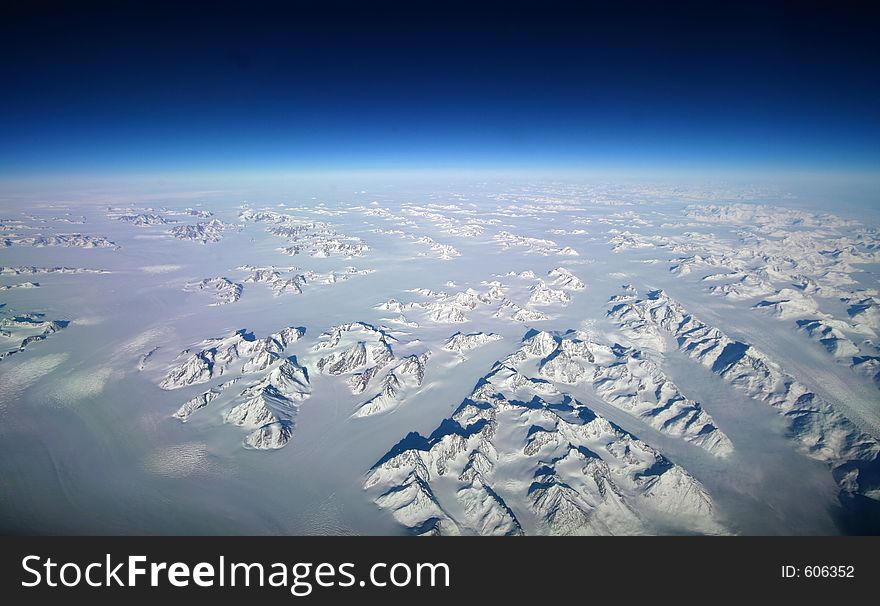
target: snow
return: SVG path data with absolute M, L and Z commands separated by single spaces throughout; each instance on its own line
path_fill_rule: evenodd
M 60 202 L 6 203 L 0 225 L 5 260 L 0 268 L 0 455 L 9 471 L 0 519 L 6 531 L 186 533 L 542 534 L 835 533 L 862 522 L 848 503 L 879 501 L 880 369 L 880 234 L 870 212 L 845 216 L 753 188 L 551 183 L 512 186 L 485 184 L 357 187 L 283 192 L 214 193 L 141 204 L 143 192 L 113 196 L 112 206 L 73 191 Z

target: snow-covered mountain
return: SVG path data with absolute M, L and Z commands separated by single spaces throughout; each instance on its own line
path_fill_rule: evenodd
M 179 239 L 192 241 L 202 244 L 215 243 L 220 241 L 223 237 L 224 232 L 234 226 L 216 219 L 211 220 L 190 225 L 180 225 L 173 227 L 170 231 L 171 235 Z
M 182 360 L 170 368 L 159 386 L 167 390 L 177 389 L 208 382 L 224 374 L 237 373 L 238 375 L 194 396 L 182 404 L 173 416 L 185 423 L 192 415 L 226 395 L 231 387 L 239 385 L 225 404 L 224 422 L 251 430 L 244 440 L 247 447 L 258 449 L 275 449 L 283 447 L 293 436 L 295 418 L 300 402 L 309 396 L 310 390 L 308 370 L 298 364 L 295 356 L 285 357 L 284 351 L 305 334 L 305 329 L 298 327 L 287 327 L 262 339 L 243 329 L 228 337 L 207 340 L 197 345 L 198 351 L 185 350 L 177 359 Z
M 114 242 L 103 236 L 73 233 L 69 234 L 35 235 L 31 236 L 19 235 L 9 235 L 3 236 L 3 242 L 5 247 L 22 246 L 27 246 L 39 248 L 46 247 L 104 248 L 118 248 Z
M 22 352 L 34 343 L 43 340 L 68 326 L 69 321 L 59 320 L 47 320 L 43 313 L 15 313 L 7 310 L 5 306 L 0 303 L 0 346 L 0 361 L 16 353 Z
M 206 278 L 199 281 L 187 284 L 184 290 L 206 292 L 211 294 L 216 302 L 212 305 L 218 305 L 234 303 L 240 299 L 243 291 L 243 285 L 238 283 L 233 282 L 226 277 L 219 277 Z
M 698 481 L 650 446 L 594 412 L 587 405 L 553 388 L 547 381 L 527 376 L 508 364 L 496 363 L 458 408 L 428 436 L 412 432 L 395 445 L 369 470 L 364 485 L 381 508 L 386 509 L 402 524 L 417 534 L 488 534 L 519 535 L 527 532 L 554 534 L 639 534 L 663 524 L 682 532 L 719 533 L 725 531 L 716 518 L 711 498 Z M 511 360 L 519 358 L 518 353 L 552 354 L 558 344 L 543 332 L 529 337 Z
M 671 336 L 679 349 L 710 371 L 718 375 L 749 396 L 773 406 L 788 420 L 790 435 L 797 440 L 808 455 L 829 463 L 841 490 L 880 500 L 880 441 L 861 430 L 840 411 L 785 372 L 777 362 L 747 343 L 732 339 L 716 327 L 707 325 L 662 291 L 650 291 L 643 300 L 631 296 L 628 301 L 615 302 L 608 313 L 632 339 L 658 351 L 664 351 L 669 341 L 666 336 Z
M 5 259 L 0 267 L 0 445 L 8 507 L 0 518 L 27 517 L 31 528 L 90 530 L 71 517 L 69 505 L 91 512 L 114 532 L 521 534 L 826 534 L 875 531 L 880 508 L 880 235 L 876 214 L 817 211 L 776 189 L 555 183 L 402 189 L 332 184 L 322 191 L 271 196 L 254 191 L 243 201 L 235 194 L 113 196 L 112 200 L 51 201 L 4 209 L 0 224 Z
M 361 400 L 353 414 L 357 418 L 385 412 L 399 405 L 407 395 L 420 387 L 424 380 L 426 367 L 431 353 L 415 344 L 402 342 L 385 329 L 361 322 L 337 325 L 323 334 L 313 349 L 320 354 L 315 365 L 319 372 L 336 377 L 345 378 L 351 393 L 359 395 Z M 399 356 L 393 348 L 412 350 L 413 344 L 418 352 Z

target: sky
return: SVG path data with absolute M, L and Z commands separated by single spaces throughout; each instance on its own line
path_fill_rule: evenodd
M 880 173 L 880 48 L 867 3 L 734 3 L 707 8 L 695 3 L 615 3 L 615 8 L 557 3 L 408 3 L 257 2 L 68 4 L 16 3 L 0 18 L 0 177 L 165 172 L 457 169 L 555 170 L 716 170 Z

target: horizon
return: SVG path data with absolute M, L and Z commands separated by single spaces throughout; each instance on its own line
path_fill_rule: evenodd
M 33 7 L 15 6 L 2 28 L 3 68 L 11 94 L 0 100 L 0 180 L 46 177 L 282 172 L 512 171 L 623 175 L 826 175 L 875 179 L 880 173 L 880 80 L 875 69 L 880 52 L 857 5 L 818 9 L 809 5 L 721 6 L 705 9 L 687 2 L 660 8 L 633 1 L 616 8 L 553 6 L 543 12 L 526 3 L 435 9 L 381 3 L 370 10 L 340 2 L 320 7 L 312 3 L 269 3 L 246 14 L 227 2 L 202 12 L 197 4 L 156 8 L 140 3 L 51 8 L 52 20 Z
M 293 543 L 271 567 L 294 571 L 294 584 L 269 574 L 267 587 L 297 596 L 297 567 L 310 566 L 317 587 L 381 589 L 412 603 L 394 571 L 415 561 L 415 585 L 422 566 L 454 566 L 486 585 L 486 567 L 422 546 L 388 555 L 369 547 L 372 536 L 583 536 L 645 536 L 800 537 L 793 556 L 773 546 L 746 567 L 723 566 L 745 577 L 852 583 L 874 560 L 809 556 L 806 536 L 880 535 L 880 42 L 868 1 L 852 0 L 822 5 L 790 0 L 721 3 L 618 1 L 613 6 L 516 0 L 398 4 L 333 0 L 179 0 L 10 5 L 0 22 L 0 223 L 0 534 L 168 537 L 213 536 L 209 551 L 249 578 L 230 584 L 238 600 L 272 550 L 228 547 L 217 536 L 353 536 L 370 549 L 350 584 L 324 584 L 324 568 L 349 552 Z M 23 543 L 7 551 L 36 588 L 91 584 L 89 566 L 70 584 L 74 551 L 33 550 Z M 622 578 L 667 587 L 693 555 L 656 566 L 648 545 L 616 555 L 600 546 L 594 555 Z M 553 591 L 583 597 L 583 574 L 574 570 Z M 540 570 L 513 583 L 546 595 L 547 576 Z M 179 555 L 149 586 L 178 582 Z M 528 546 L 498 565 L 509 570 L 537 552 Z M 109 572 L 125 542 L 102 549 Z M 703 599 L 713 590 L 695 592 L 690 566 L 684 592 Z M 146 583 L 141 555 L 128 575 Z M 388 568 L 390 584 L 373 578 L 375 567 Z M 697 570 L 717 588 L 725 579 Z

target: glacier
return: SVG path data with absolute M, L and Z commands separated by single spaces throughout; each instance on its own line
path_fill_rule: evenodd
M 5 495 L 0 501 L 0 527 L 6 532 L 128 534 L 409 534 L 416 535 L 839 534 L 880 532 L 880 218 L 864 206 L 854 210 L 775 187 L 648 183 L 357 181 L 351 182 L 190 192 L 69 192 L 0 199 L 0 456 Z

